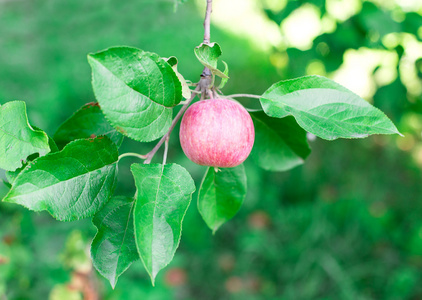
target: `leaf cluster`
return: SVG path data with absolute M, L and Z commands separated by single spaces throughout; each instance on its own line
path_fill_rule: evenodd
M 131 168 L 137 192 L 131 198 L 114 195 L 118 172 L 119 148 L 125 136 L 139 142 L 148 142 L 161 138 L 168 139 L 177 117 L 173 118 L 173 108 L 187 98 L 187 106 L 195 96 L 187 82 L 177 70 L 178 60 L 174 57 L 165 59 L 156 54 L 130 47 L 113 47 L 87 56 L 92 69 L 92 86 L 98 102 L 85 105 L 61 125 L 52 138 L 42 131 L 29 124 L 24 101 L 13 101 L 0 106 L 0 167 L 8 171 L 10 190 L 3 201 L 18 204 L 34 211 L 48 211 L 56 220 L 67 221 L 91 218 L 98 231 L 92 243 L 91 252 L 94 266 L 114 287 L 119 276 L 135 261 L 140 259 L 151 278 L 153 284 L 158 272 L 170 263 L 180 242 L 183 221 L 195 189 L 195 183 L 186 169 L 176 164 L 150 164 L 151 154 L 136 156 L 148 158 L 145 164 L 133 164 Z M 273 171 L 285 171 L 302 164 L 311 151 L 307 139 L 307 132 L 326 140 L 341 138 L 361 138 L 373 134 L 390 134 L 399 133 L 395 126 L 381 111 L 350 91 L 327 78 L 316 76 L 308 76 L 276 83 L 258 97 L 263 110 L 251 112 L 256 132 L 256 142 L 251 156 L 260 167 Z M 198 209 L 205 222 L 214 233 L 223 224 L 235 216 L 241 207 L 247 192 L 247 182 L 244 166 L 220 170 L 208 168 L 198 191 Z M 217 42 L 209 45 L 202 44 L 195 49 L 196 58 L 213 74 L 210 88 L 214 88 L 214 75 L 221 77 L 220 89 L 226 84 L 229 77 L 227 63 L 223 72 L 218 69 L 218 59 L 223 54 Z

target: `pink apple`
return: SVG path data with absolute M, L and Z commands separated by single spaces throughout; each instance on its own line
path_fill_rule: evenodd
M 254 131 L 253 122 L 249 114 L 243 106 L 234 101 L 226 99 L 210 99 L 197 102 L 189 107 L 185 113 L 181 122 L 180 133 L 180 140 L 183 151 L 190 160 L 200 165 L 227 168 L 234 167 L 242 163 L 248 156 L 252 149 L 254 141 Z

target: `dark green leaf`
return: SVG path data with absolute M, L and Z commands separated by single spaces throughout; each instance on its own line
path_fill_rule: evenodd
M 151 278 L 153 285 L 156 276 L 158 272 L 170 263 L 179 244 L 182 230 L 182 222 L 191 200 L 191 196 L 195 189 L 194 183 L 190 175 L 185 169 L 178 165 L 174 164 L 168 164 L 164 166 L 160 164 L 145 165 L 143 164 L 134 164 L 130 167 L 134 177 L 137 190 L 135 207 L 134 212 L 135 236 L 138 251 L 144 265 Z
M 133 209 L 134 205 L 134 198 L 120 196 L 111 198 L 104 208 L 97 213 L 93 219 L 93 224 L 97 227 L 98 231 L 91 245 L 91 254 L 94 266 L 103 276 L 109 280 L 114 289 L 119 276 L 127 270 L 131 264 L 139 258 L 134 237 Z
M 116 180 L 118 153 L 116 145 L 107 137 L 102 136 L 95 139 L 79 140 L 70 143 L 60 152 L 48 154 L 33 161 L 20 173 L 13 183 L 13 187 L 6 196 L 3 201 L 22 205 L 33 211 L 48 211 L 55 219 L 69 221 L 92 216 L 105 205 L 114 190 Z
M 178 104 L 182 98 L 182 88 L 176 74 L 168 63 L 155 54 L 128 47 L 115 47 L 87 56 L 92 69 L 92 84 L 97 99 L 106 118 L 118 131 L 129 137 L 139 141 L 152 141 L 162 136 L 169 128 L 172 118 L 172 107 Z
M 282 81 L 273 85 L 262 96 L 260 100 L 265 113 L 271 117 L 282 118 L 290 115 L 294 116 L 299 125 L 309 132 L 323 139 L 332 140 L 339 138 L 362 138 L 372 134 L 400 134 L 394 125 L 383 112 L 373 106 L 363 99 L 344 87 L 329 79 L 319 76 L 307 76 L 291 80 Z
M 54 139 L 61 149 L 70 142 L 77 139 L 92 138 L 102 135 L 106 135 L 118 146 L 120 146 L 123 140 L 123 136 L 114 129 L 106 120 L 100 108 L 98 103 L 88 103 L 78 110 L 59 127 L 54 136 Z
M 26 110 L 26 104 L 22 101 L 12 101 L 0 106 L 0 168 L 10 171 L 13 171 L 22 166 L 25 162 L 28 156 L 35 153 L 39 153 L 40 157 L 46 154 L 50 151 L 47 134 L 40 130 L 35 130 L 29 125 Z
M 293 117 L 289 117 L 278 119 L 269 117 L 263 112 L 253 112 L 251 115 L 254 125 L 255 131 L 255 140 L 251 155 L 258 165 L 266 170 L 275 171 L 286 171 L 302 164 L 311 151 L 307 142 L 306 132 L 299 126 Z
M 48 135 L 48 143 L 51 150 L 50 152 L 52 153 L 60 151 L 59 150 L 59 149 L 55 141 L 52 137 Z
M 218 58 L 222 55 L 222 51 L 221 48 L 218 43 L 212 43 L 210 44 L 202 44 L 195 48 L 194 50 L 195 54 L 198 59 L 205 67 L 209 68 L 212 73 L 222 78 L 228 78 L 228 76 L 222 72 L 217 68 Z
M 172 67 L 177 66 L 178 62 L 178 59 L 174 56 L 172 56 L 168 58 L 162 58 Z
M 8 182 L 4 180 L 1 180 L 4 185 L 9 189 L 13 188 L 12 187 L 12 185 Z
M 222 168 L 217 171 L 213 167 L 209 167 L 202 181 L 198 196 L 198 208 L 202 217 L 210 229 L 215 233 L 220 226 L 232 218 L 238 212 L 242 205 L 247 191 L 247 181 L 244 166 L 240 165 L 234 168 Z
M 112 76 L 115 81 L 119 81 L 127 87 L 146 97 L 151 101 L 166 107 L 172 107 L 178 104 L 181 100 L 181 87 L 176 75 L 171 65 L 154 53 L 146 52 L 137 48 L 127 47 L 113 47 L 87 56 L 94 71 L 101 71 L 100 74 L 106 77 Z M 176 58 L 172 57 L 170 62 L 177 62 Z M 95 68 L 100 66 L 102 70 Z M 109 74 L 104 74 L 104 71 Z

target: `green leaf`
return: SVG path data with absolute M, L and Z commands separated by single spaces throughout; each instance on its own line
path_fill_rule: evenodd
M 228 78 L 228 76 L 219 70 L 218 70 L 217 66 L 218 62 L 218 58 L 222 55 L 222 51 L 221 48 L 218 43 L 204 44 L 202 43 L 194 49 L 195 54 L 198 60 L 214 74 L 222 78 Z
M 38 158 L 40 156 L 37 154 L 33 154 L 29 156 L 28 155 L 27 161 L 22 166 L 17 169 L 13 171 L 7 171 L 5 172 L 5 176 L 9 183 L 13 185 L 13 184 L 15 180 L 22 171 L 26 168 L 28 164 Z
M 178 63 L 178 59 L 174 56 L 172 56 L 168 58 L 162 58 L 173 68 L 175 65 L 176 67 Z
M 229 69 L 227 63 L 224 61 L 222 61 L 225 66 L 225 69 L 223 73 L 228 77 L 226 78 L 222 78 L 220 84 L 218 88 L 220 89 L 224 88 L 224 87 L 226 84 L 228 80 Z
M 191 200 L 191 196 L 195 189 L 194 183 L 189 173 L 183 168 L 176 164 L 167 164 L 164 166 L 160 164 L 145 165 L 143 164 L 134 164 L 130 167 L 134 177 L 137 190 L 135 207 L 134 212 L 135 236 L 138 251 L 142 261 L 154 284 L 155 278 L 158 272 L 170 263 L 179 244 L 182 230 L 182 222 Z
M 58 152 L 59 150 L 57 145 L 55 141 L 51 136 L 47 134 L 48 140 L 48 144 L 50 149 L 50 153 Z M 44 131 L 38 127 L 31 124 L 29 125 L 35 130 L 40 131 Z
M 77 111 L 60 126 L 54 135 L 54 139 L 61 149 L 70 142 L 77 139 L 92 138 L 102 135 L 106 135 L 119 147 L 123 140 L 123 136 L 108 123 L 101 110 L 98 103 L 88 103 L 83 106 Z
M 120 132 L 127 136 L 136 140 L 145 142 L 154 140 L 162 136 L 170 127 L 172 119 L 172 107 L 178 104 L 182 98 L 182 88 L 178 78 L 172 67 L 156 54 L 129 47 L 115 47 L 87 56 L 92 69 L 92 83 L 95 95 L 107 120 Z
M 311 151 L 307 142 L 306 132 L 299 126 L 293 117 L 289 117 L 278 119 L 269 117 L 263 112 L 255 112 L 250 113 L 254 124 L 255 132 L 255 142 L 251 154 L 252 157 L 258 165 L 264 169 L 271 171 L 286 171 L 304 163 Z
M 87 56 L 94 72 L 99 70 L 93 67 L 100 65 L 108 74 L 100 74 L 108 77 L 110 74 L 114 80 L 119 81 L 127 87 L 146 97 L 151 101 L 166 107 L 175 107 L 181 100 L 181 86 L 171 65 L 164 60 L 157 54 L 130 47 L 113 47 Z M 173 62 L 175 57 L 170 60 Z
M 183 76 L 179 73 L 177 69 L 178 61 L 176 57 L 172 56 L 172 57 L 166 59 L 165 57 L 164 60 L 172 67 L 178 78 L 181 84 L 182 88 L 182 94 L 183 98 L 188 99 L 190 99 L 191 95 L 191 91 L 186 81 Z
M 97 213 L 93 219 L 93 223 L 97 228 L 97 233 L 92 242 L 91 249 L 91 255 L 94 267 L 98 270 L 100 274 L 109 280 L 112 287 L 114 288 L 117 282 L 119 276 L 127 270 L 131 264 L 139 258 L 134 237 L 133 209 L 134 205 L 134 198 L 119 196 L 111 198 L 104 208 Z
M 265 113 L 271 117 L 282 118 L 290 115 L 294 116 L 299 125 L 307 131 L 321 138 L 328 140 L 333 140 L 339 138 L 362 138 L 372 134 L 400 134 L 394 125 L 383 112 L 373 106 L 363 99 L 344 87 L 329 79 L 319 76 L 308 76 L 290 80 L 282 81 L 271 86 L 262 96 L 260 100 Z
M 27 157 L 27 162 L 20 167 L 14 171 L 6 171 L 5 174 L 6 177 L 9 182 L 9 183 L 13 184 L 14 181 L 20 173 L 29 163 L 33 161 L 39 157 L 39 153 L 35 153 Z M 50 153 L 58 152 L 59 150 L 54 140 L 48 135 L 48 143 L 51 150 Z M 42 131 L 38 127 L 31 125 L 33 129 Z
M 105 205 L 113 193 L 116 181 L 118 154 L 116 145 L 107 137 L 102 136 L 95 139 L 79 140 L 70 143 L 60 152 L 48 154 L 33 161 L 20 173 L 13 183 L 13 187 L 2 201 L 23 205 L 32 211 L 48 211 L 55 219 L 68 221 L 80 219 L 92 216 Z
M 0 168 L 10 171 L 13 171 L 22 166 L 25 162 L 28 156 L 35 153 L 39 153 L 40 157 L 46 154 L 50 151 L 47 134 L 40 130 L 33 129 L 29 124 L 26 111 L 26 104 L 22 101 L 12 101 L 0 106 Z
M 213 167 L 209 167 L 203 179 L 198 195 L 198 209 L 202 217 L 210 229 L 215 233 L 220 226 L 235 216 L 241 207 L 247 192 L 247 181 L 244 167 L 243 164 L 233 168 L 222 168 L 217 171 Z
M 55 141 L 52 137 L 48 135 L 48 143 L 51 150 L 50 153 L 58 152 L 59 150 L 59 149 Z M 33 126 L 34 128 L 36 127 L 34 126 Z
M 9 189 L 13 188 L 12 187 L 12 185 L 8 182 L 4 180 L 1 180 L 4 185 Z

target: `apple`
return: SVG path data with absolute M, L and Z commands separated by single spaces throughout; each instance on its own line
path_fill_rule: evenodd
M 231 100 L 218 98 L 216 99 L 203 100 L 195 103 L 189 107 L 182 118 L 180 130 L 180 140 L 183 151 L 189 159 L 197 164 L 207 166 L 226 168 L 234 167 L 242 163 L 248 156 L 252 149 L 254 141 L 254 129 L 253 122 L 249 114 L 243 106 L 237 102 Z

